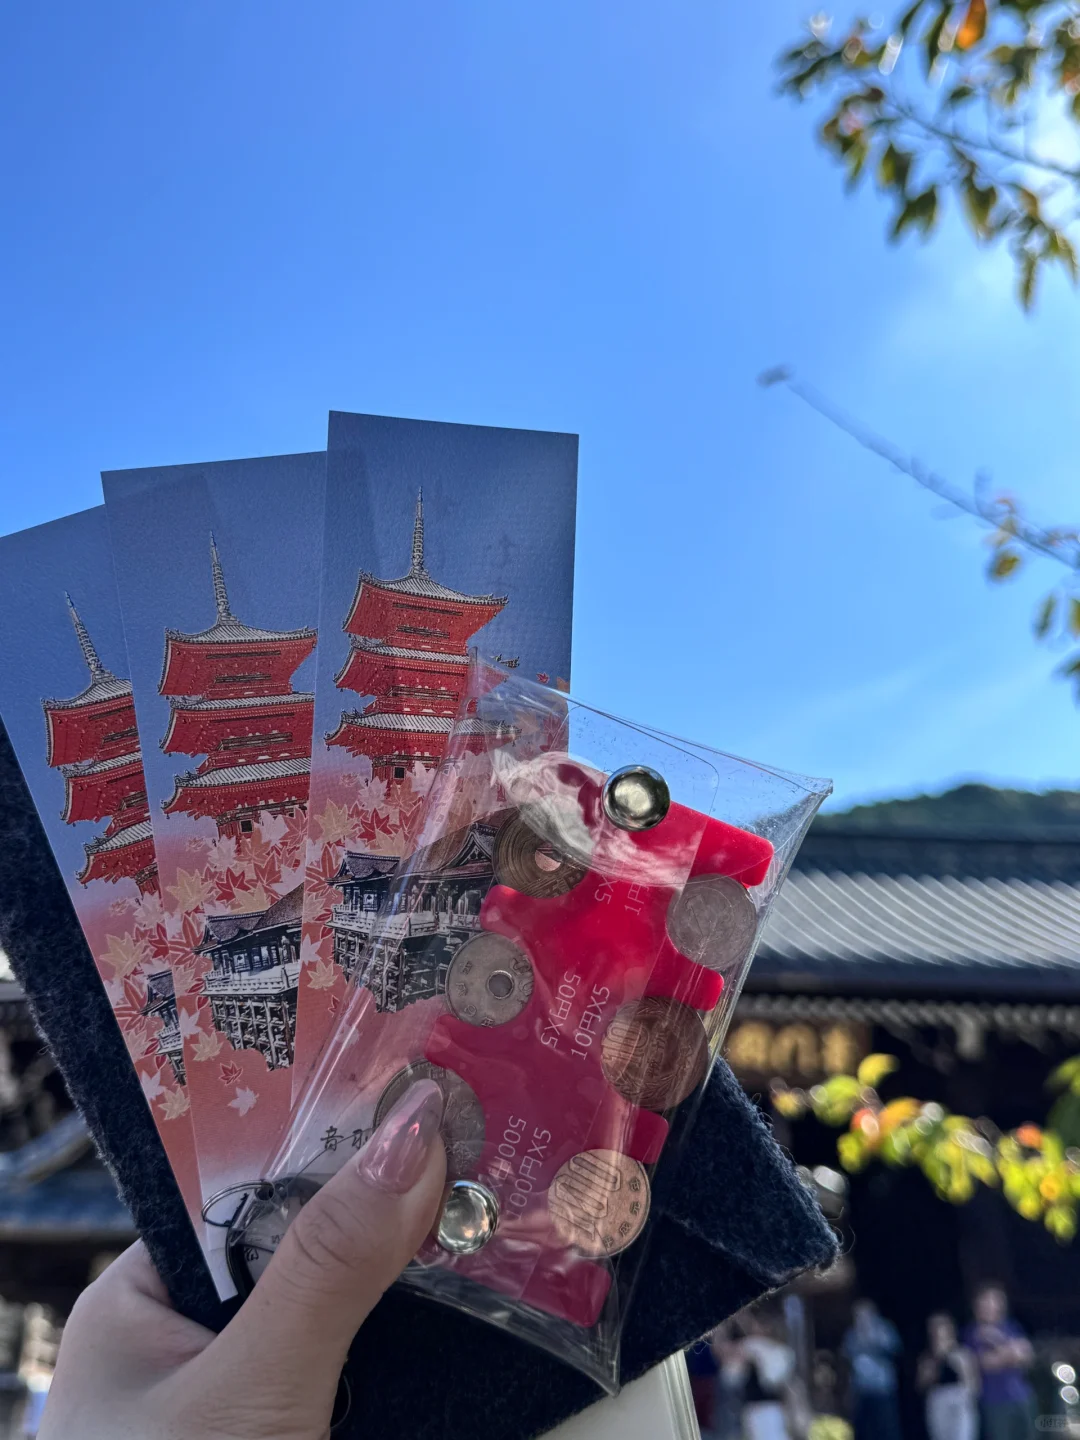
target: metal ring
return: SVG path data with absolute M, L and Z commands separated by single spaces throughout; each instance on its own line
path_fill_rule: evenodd
M 273 1194 L 274 1183 L 264 1178 L 256 1181 L 234 1184 L 218 1191 L 203 1204 L 200 1212 L 203 1222 L 214 1227 L 228 1229 L 232 1226 L 241 1207 L 239 1206 L 228 1221 L 216 1221 L 210 1218 L 210 1211 L 220 1201 L 232 1195 L 250 1195 L 254 1198 L 266 1200 Z M 259 1194 L 260 1189 L 265 1193 Z

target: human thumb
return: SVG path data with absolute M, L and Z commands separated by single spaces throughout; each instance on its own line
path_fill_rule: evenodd
M 432 1080 L 416 1082 L 389 1112 L 367 1144 L 301 1209 L 249 1299 L 211 1347 L 225 1364 L 235 1363 L 234 1373 L 256 1386 L 269 1386 L 279 1393 L 332 1394 L 354 1334 L 388 1286 L 399 1276 L 433 1227 L 445 1183 L 445 1154 L 438 1134 L 443 1108 L 443 1094 Z

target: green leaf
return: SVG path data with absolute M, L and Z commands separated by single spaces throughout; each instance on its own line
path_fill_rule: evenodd
M 1040 256 L 1032 250 L 1023 250 L 1020 260 L 1019 295 L 1021 304 L 1024 310 L 1029 311 L 1033 307 L 1038 267 L 1040 260 Z
M 924 0 L 916 0 L 903 15 L 898 22 L 897 31 L 901 36 L 906 37 L 919 12 L 923 8 Z
M 1022 558 L 1017 552 L 1002 547 L 994 555 L 989 563 L 987 572 L 990 579 L 996 581 L 1004 580 L 1016 572 L 1022 563 Z
M 949 107 L 955 107 L 973 98 L 976 92 L 972 86 L 962 83 L 954 87 L 945 97 L 943 103 Z
M 978 239 L 987 239 L 992 232 L 991 215 L 998 199 L 997 189 L 992 185 L 981 187 L 973 177 L 969 177 L 962 183 L 961 194 L 966 214 Z
M 1058 598 L 1056 592 L 1050 592 L 1042 601 L 1037 612 L 1034 628 L 1036 636 L 1040 639 L 1044 639 L 1049 632 L 1056 612 Z M 1080 1062 L 1078 1062 L 1078 1071 L 1080 1071 Z
M 938 191 L 936 185 L 932 185 L 913 200 L 916 209 L 915 221 L 925 236 L 929 234 L 936 221 L 938 208 Z
M 1080 598 L 1070 597 L 1068 609 L 1067 627 L 1069 634 L 1075 638 L 1080 638 Z
M 906 191 L 907 184 L 914 158 L 911 153 L 898 149 L 891 141 L 880 157 L 878 168 L 878 180 L 884 188 L 894 188 L 902 194 Z

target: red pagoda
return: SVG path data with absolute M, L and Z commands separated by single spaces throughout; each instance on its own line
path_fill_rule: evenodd
M 343 713 L 339 727 L 325 738 L 328 745 L 340 745 L 353 755 L 369 757 L 375 778 L 403 780 L 410 765 L 435 766 L 443 755 L 463 691 L 467 671 L 469 639 L 504 609 L 507 597 L 467 595 L 444 586 L 429 576 L 425 565 L 422 491 L 416 505 L 410 570 L 401 579 L 381 580 L 362 572 L 343 628 L 351 637 L 349 657 L 336 679 L 337 686 L 374 699 L 361 709 Z M 480 743 L 490 727 L 476 717 L 463 721 Z
M 68 824 L 108 819 L 108 826 L 100 836 L 85 845 L 86 861 L 78 878 L 84 886 L 92 880 L 116 881 L 132 877 L 142 893 L 157 889 L 157 870 L 131 684 L 105 668 L 69 595 L 66 601 L 90 680 L 86 688 L 70 700 L 43 700 L 47 737 L 47 764 L 59 769 L 65 780 L 65 801 L 62 817 Z
M 174 793 L 163 805 L 164 813 L 213 818 L 221 835 L 236 836 L 250 832 L 259 813 L 294 813 L 305 806 L 308 794 L 314 695 L 292 691 L 292 675 L 315 648 L 316 630 L 272 631 L 246 625 L 232 615 L 216 543 L 211 535 L 211 564 L 216 617 L 209 629 L 193 635 L 167 629 L 164 665 L 158 692 L 170 698 L 171 716 L 161 747 L 164 752 L 206 756 L 199 768 L 176 778 Z

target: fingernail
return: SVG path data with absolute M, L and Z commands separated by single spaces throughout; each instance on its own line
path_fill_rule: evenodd
M 358 1158 L 358 1171 L 367 1182 L 386 1192 L 402 1195 L 416 1184 L 424 1170 L 433 1140 L 438 1131 L 443 1111 L 443 1096 L 438 1086 L 430 1079 L 413 1084 L 389 1112 Z

